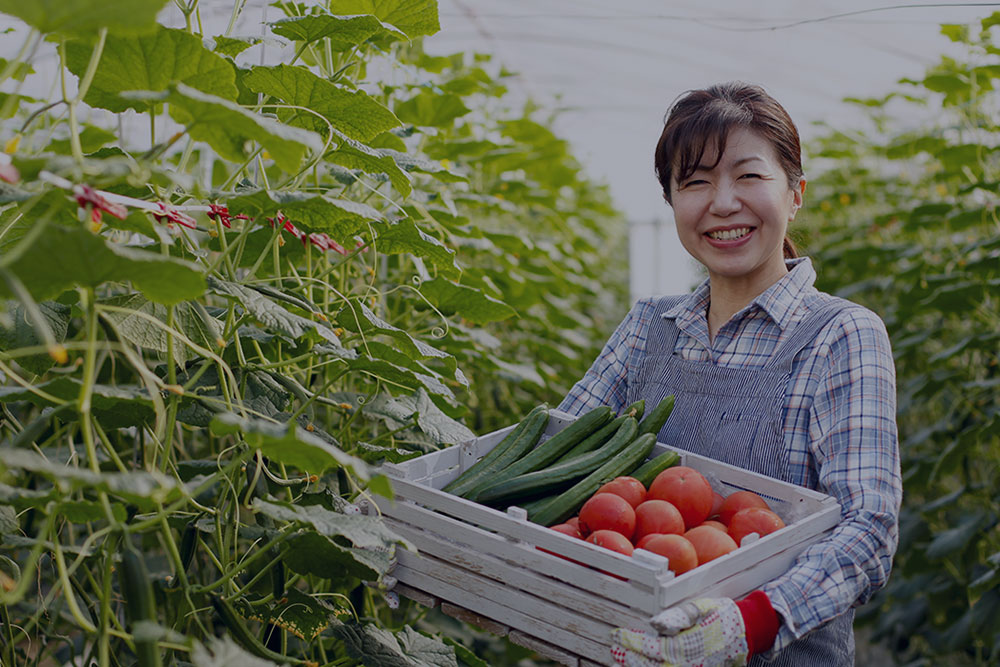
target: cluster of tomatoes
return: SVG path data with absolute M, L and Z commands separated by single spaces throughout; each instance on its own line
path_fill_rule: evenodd
M 707 479 L 698 471 L 686 466 L 676 466 L 661 472 L 647 488 L 634 477 L 619 477 L 605 484 L 582 506 L 578 515 L 551 529 L 630 556 L 634 549 L 644 549 L 664 556 L 669 560 L 668 568 L 678 575 L 737 549 L 745 536 L 755 533 L 761 537 L 784 527 L 784 523 L 761 496 L 750 491 L 736 491 L 724 497 L 713 490 Z

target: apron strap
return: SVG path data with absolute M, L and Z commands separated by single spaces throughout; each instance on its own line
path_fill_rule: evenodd
M 842 312 L 855 304 L 840 298 L 836 298 L 807 316 L 795 326 L 790 335 L 775 352 L 765 367 L 791 374 L 796 356 L 808 345 L 814 342 L 821 331 L 836 317 Z

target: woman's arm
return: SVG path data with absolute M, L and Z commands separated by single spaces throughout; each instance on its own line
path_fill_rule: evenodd
M 599 355 L 582 379 L 575 384 L 559 406 L 559 410 L 576 415 L 603 405 L 610 406 L 617 414 L 626 406 L 628 359 L 640 341 L 644 342 L 644 332 L 648 327 L 648 321 L 654 306 L 652 299 L 641 299 L 632 308 L 610 337 Z
M 809 435 L 811 452 L 818 470 L 818 490 L 836 498 L 841 506 L 841 521 L 829 537 L 805 550 L 787 573 L 762 588 L 784 620 L 772 650 L 778 650 L 813 629 L 866 600 L 887 581 L 898 539 L 898 517 L 902 491 L 895 409 L 895 371 L 888 337 L 883 322 L 873 313 L 861 308 L 851 308 L 832 326 L 830 339 L 815 349 L 827 361 L 818 365 L 816 391 L 810 411 Z

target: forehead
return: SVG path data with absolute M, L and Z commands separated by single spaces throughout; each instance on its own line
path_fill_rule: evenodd
M 715 139 L 706 144 L 704 153 L 697 168 L 701 169 L 719 167 L 730 167 L 749 162 L 758 163 L 762 162 L 775 167 L 778 161 L 776 151 L 770 142 L 758 133 L 745 128 L 733 128 L 728 134 L 720 157 Z

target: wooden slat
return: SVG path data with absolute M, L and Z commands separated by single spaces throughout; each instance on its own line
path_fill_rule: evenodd
M 437 597 L 411 587 L 404 583 L 399 582 L 391 589 L 396 593 L 426 607 L 431 608 L 437 607 L 440 601 Z
M 650 614 L 632 609 L 613 600 L 596 594 L 589 590 L 577 588 L 537 573 L 530 568 L 513 566 L 491 554 L 492 550 L 476 552 L 417 528 L 386 519 L 387 526 L 412 542 L 423 554 L 431 555 L 474 573 L 499 581 L 514 589 L 526 591 L 564 607 L 611 624 L 644 624 Z
M 661 573 L 655 572 L 647 565 L 641 565 L 622 555 L 582 542 L 575 544 L 578 550 L 571 551 L 565 545 L 575 542 L 561 539 L 562 535 L 543 526 L 526 521 L 515 521 L 507 514 L 462 498 L 403 480 L 393 480 L 393 487 L 398 497 L 433 509 L 442 515 L 456 519 L 463 523 L 481 527 L 493 532 L 551 550 L 557 550 L 571 558 L 586 559 L 589 564 L 652 588 L 655 577 Z M 393 516 L 395 511 L 392 501 L 377 496 L 376 501 L 383 513 Z
M 507 635 L 510 629 L 509 627 L 465 608 L 446 602 L 441 602 L 441 609 L 442 612 L 465 623 L 470 624 L 497 636 L 503 637 Z
M 490 532 L 404 501 L 384 506 L 384 516 L 446 538 L 474 553 L 488 553 L 510 562 L 515 567 L 524 568 L 590 590 L 595 594 L 612 601 L 626 601 L 628 605 L 650 615 L 658 609 L 652 588 L 644 586 L 642 582 L 625 581 L 605 575 L 579 563 L 585 562 L 600 570 L 624 576 L 625 569 L 619 561 L 624 561 L 628 572 L 649 574 L 650 565 L 642 562 L 630 562 L 630 558 L 548 529 L 537 527 L 542 535 L 538 540 L 538 546 L 576 561 L 575 563 L 537 549 L 534 545 L 509 540 Z
M 576 654 L 598 661 L 603 660 L 610 650 L 610 644 L 599 643 L 591 637 L 610 637 L 611 626 L 595 623 L 577 623 L 578 619 L 568 618 L 556 607 L 549 617 L 535 605 L 545 606 L 544 601 L 536 601 L 491 580 L 462 573 L 456 577 L 448 564 L 431 558 L 420 558 L 418 565 L 435 571 L 436 576 L 425 572 L 410 569 L 409 565 L 401 562 L 394 575 L 418 588 L 436 590 L 441 598 L 516 629 L 528 632 L 541 640 L 567 649 Z M 528 606 L 532 607 L 532 614 L 522 610 Z M 542 620 L 536 616 L 541 615 L 549 620 Z M 457 578 L 459 584 L 451 583 Z
M 520 631 L 515 630 L 510 632 L 508 639 L 513 643 L 533 651 L 539 655 L 550 659 L 562 665 L 569 667 L 578 667 L 580 662 L 577 656 L 569 652 L 538 639 Z

